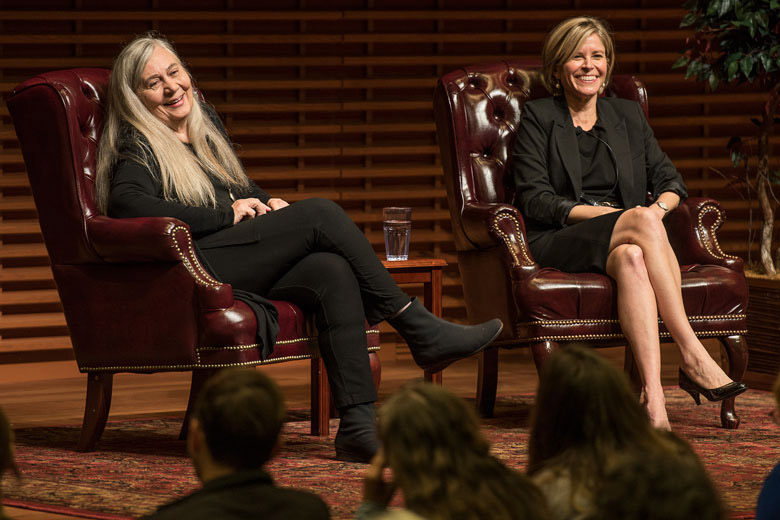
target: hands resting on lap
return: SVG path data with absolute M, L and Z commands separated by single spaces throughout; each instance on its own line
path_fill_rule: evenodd
M 234 225 L 244 220 L 253 218 L 257 216 L 262 215 L 270 211 L 277 211 L 289 205 L 287 202 L 279 198 L 270 198 L 267 205 L 256 198 L 236 199 L 232 205 L 234 213 Z

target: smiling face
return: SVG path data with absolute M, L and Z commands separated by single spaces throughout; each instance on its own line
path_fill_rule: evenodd
M 582 45 L 569 60 L 560 67 L 559 75 L 562 88 L 567 99 L 578 100 L 584 102 L 594 99 L 598 95 L 607 75 L 608 69 L 605 47 L 600 37 L 595 32 L 586 38 Z
M 150 112 L 178 134 L 186 135 L 186 123 L 192 107 L 193 101 L 191 83 L 189 75 L 176 56 L 163 47 L 156 46 L 142 73 L 141 85 L 138 90 L 138 96 Z

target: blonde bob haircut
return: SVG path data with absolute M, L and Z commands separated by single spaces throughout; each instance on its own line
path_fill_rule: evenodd
M 183 72 L 189 74 L 170 42 L 154 31 L 137 37 L 125 46 L 114 61 L 108 87 L 106 120 L 100 141 L 97 163 L 96 194 L 100 210 L 105 214 L 107 210 L 112 172 L 119 159 L 128 158 L 142 164 L 152 172 L 159 172 L 164 198 L 192 206 L 215 207 L 216 197 L 209 174 L 227 186 L 240 192 L 248 188 L 250 183 L 231 145 L 203 110 L 193 90 L 193 101 L 187 124 L 190 143 L 194 150 L 194 154 L 176 137 L 175 132 L 151 113 L 137 95 L 142 87 L 143 71 L 155 48 L 162 47 L 169 51 L 179 63 Z M 129 137 L 144 151 L 140 156 L 124 157 L 121 149 Z M 135 129 L 129 133 L 126 124 Z
M 548 35 L 544 43 L 542 54 L 542 73 L 544 86 L 554 95 L 562 95 L 562 90 L 559 78 L 561 67 L 574 56 L 584 43 L 587 38 L 596 33 L 604 44 L 607 63 L 607 72 L 602 85 L 602 90 L 610 82 L 615 63 L 614 41 L 611 30 L 605 21 L 594 17 L 581 16 L 565 20 L 558 24 Z

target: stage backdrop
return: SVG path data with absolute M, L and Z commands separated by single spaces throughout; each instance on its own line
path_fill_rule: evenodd
M 462 65 L 514 57 L 538 59 L 544 34 L 561 19 L 582 13 L 600 15 L 613 25 L 617 42 L 618 72 L 636 74 L 648 85 L 651 123 L 661 144 L 683 174 L 692 195 L 718 197 L 729 212 L 721 246 L 730 253 L 746 253 L 747 206 L 712 168 L 727 172 L 730 164 L 725 148 L 729 135 L 751 132 L 750 116 L 758 113 L 763 95 L 747 88 L 720 90 L 714 94 L 671 67 L 690 32 L 677 28 L 683 15 L 679 0 L 483 0 L 476 2 L 441 0 L 310 0 L 262 2 L 251 0 L 120 0 L 109 3 L 97 0 L 4 0 L 0 5 L 0 89 L 4 98 L 18 82 L 44 71 L 77 67 L 109 67 L 112 58 L 132 35 L 156 29 L 174 41 L 205 94 L 225 120 L 250 176 L 270 193 L 291 201 L 314 196 L 330 198 L 343 205 L 378 250 L 382 252 L 381 207 L 391 205 L 413 206 L 412 254 L 443 256 L 450 264 L 445 277 L 444 311 L 447 318 L 465 318 L 433 121 L 432 95 L 438 76 Z M 0 115 L 0 361 L 58 359 L 70 357 L 70 345 L 12 123 L 3 102 Z

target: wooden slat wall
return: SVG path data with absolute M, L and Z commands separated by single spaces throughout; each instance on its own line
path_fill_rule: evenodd
M 717 196 L 730 213 L 721 244 L 732 253 L 746 253 L 747 206 L 711 168 L 728 172 L 730 163 L 724 148 L 730 134 L 751 132 L 748 114 L 758 114 L 763 96 L 747 87 L 710 93 L 671 68 L 689 32 L 677 28 L 683 13 L 677 0 L 638 1 L 598 0 L 489 0 L 478 3 L 443 0 L 384 0 L 277 1 L 272 3 L 241 1 L 125 0 L 108 4 L 94 0 L 5 1 L 0 12 L 0 91 L 5 97 L 18 82 L 46 70 L 87 66 L 108 67 L 123 42 L 138 33 L 155 28 L 174 41 L 206 95 L 224 117 L 250 176 L 269 192 L 292 201 L 319 195 L 340 202 L 361 226 L 378 251 L 382 251 L 381 208 L 388 205 L 414 206 L 412 253 L 442 256 L 450 262 L 445 281 L 444 315 L 456 319 L 465 317 L 435 136 L 431 100 L 437 77 L 461 65 L 518 56 L 537 60 L 544 35 L 558 20 L 584 12 L 602 16 L 614 26 L 618 49 L 618 73 L 637 73 L 649 87 L 652 124 L 662 145 L 684 175 L 692 195 Z M 0 116 L 0 361 L 68 356 L 69 341 L 10 117 L 3 103 Z

